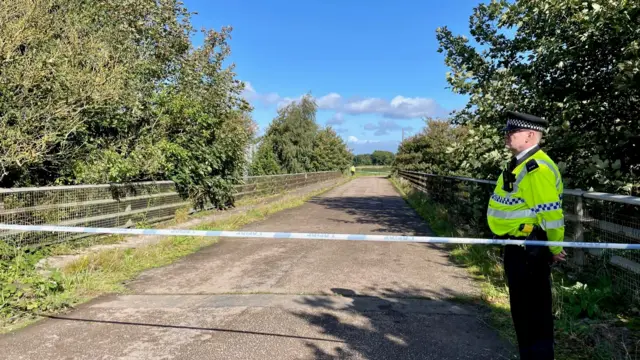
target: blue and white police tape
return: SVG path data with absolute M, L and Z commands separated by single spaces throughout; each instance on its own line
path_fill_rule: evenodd
M 640 250 L 640 244 L 608 243 L 574 242 L 568 241 L 558 242 L 550 241 L 528 240 L 491 239 L 443 237 L 415 236 L 380 235 L 358 234 L 314 233 L 270 232 L 224 231 L 189 230 L 177 229 L 145 229 L 77 227 L 46 225 L 24 225 L 0 224 L 0 229 L 7 230 L 48 232 L 63 232 L 109 234 L 140 235 L 183 236 L 218 237 L 253 238 L 269 238 L 315 240 L 337 240 L 360 241 L 393 242 L 424 243 L 467 244 L 500 245 L 520 245 L 557 246 L 579 248 L 620 249 L 631 250 Z

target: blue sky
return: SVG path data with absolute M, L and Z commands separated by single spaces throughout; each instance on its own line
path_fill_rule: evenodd
M 310 92 L 315 97 L 319 107 L 317 122 L 321 125 L 331 124 L 356 154 L 382 150 L 396 151 L 404 127 L 406 135 L 414 134 L 424 126 L 423 116 L 445 116 L 450 110 L 463 107 L 467 99 L 446 89 L 444 55 L 437 53 L 436 27 L 446 25 L 455 33 L 468 35 L 468 19 L 479 0 L 421 1 L 401 1 L 327 0 L 323 1 L 245 0 L 225 1 L 185 0 L 185 6 L 194 14 L 192 21 L 196 28 L 204 27 L 218 29 L 226 25 L 233 26 L 230 60 L 235 63 L 238 78 L 248 83 L 245 95 L 254 106 L 253 117 L 263 132 L 277 113 L 277 108 Z

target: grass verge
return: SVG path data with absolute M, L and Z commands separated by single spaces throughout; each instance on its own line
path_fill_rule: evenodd
M 204 237 L 175 236 L 166 238 L 159 242 L 136 248 L 106 250 L 85 255 L 61 269 L 55 270 L 47 275 L 38 272 L 35 265 L 42 259 L 53 254 L 58 254 L 75 249 L 73 245 L 62 245 L 39 248 L 18 249 L 0 242 L 0 334 L 18 329 L 40 319 L 40 315 L 48 315 L 61 312 L 101 295 L 108 293 L 126 293 L 126 281 L 132 279 L 144 270 L 164 266 L 217 242 L 218 238 Z M 332 189 L 351 180 L 346 179 L 332 186 L 302 195 L 256 207 L 242 214 L 233 215 L 222 221 L 203 224 L 194 228 L 200 230 L 236 230 L 252 222 L 261 220 L 276 212 L 302 205 L 309 199 Z M 124 239 L 119 237 L 100 240 L 107 242 L 118 242 Z
M 613 289 L 608 277 L 604 274 L 587 271 L 577 275 L 554 269 L 553 274 L 553 309 L 555 317 L 556 358 L 570 360 L 597 359 L 634 360 L 640 358 L 640 327 L 639 312 L 637 306 L 629 302 L 629 297 L 625 294 Z M 499 246 L 469 245 L 448 245 L 452 261 L 465 267 L 479 284 L 482 294 L 480 298 L 453 299 L 482 305 L 488 309 L 485 321 L 489 324 L 505 338 L 515 345 L 516 339 L 511 319 L 508 292 L 499 255 Z M 392 182 L 408 204 L 429 223 L 434 232 L 439 236 L 474 236 L 460 231 L 453 225 L 460 222 L 453 214 L 449 214 L 446 207 L 430 200 L 427 196 L 395 178 L 391 178 Z
M 353 176 L 358 177 L 379 177 L 381 176 L 388 177 L 390 176 L 390 172 L 359 172 L 361 173 L 357 173 Z

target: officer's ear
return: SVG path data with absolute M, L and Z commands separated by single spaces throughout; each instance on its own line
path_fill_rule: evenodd
M 544 132 L 539 131 L 537 132 L 536 133 L 537 138 L 540 142 L 543 138 Z
M 543 133 L 539 131 L 532 131 L 531 134 L 533 140 L 537 142 L 541 142 L 543 135 Z

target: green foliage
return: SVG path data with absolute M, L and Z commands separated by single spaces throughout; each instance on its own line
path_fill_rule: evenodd
M 391 175 L 392 168 L 389 166 L 360 166 L 356 168 L 356 175 L 359 176 L 372 176 L 387 175 Z
M 420 171 L 448 175 L 455 171 L 459 166 L 460 160 L 452 157 L 446 149 L 453 144 L 459 143 L 463 140 L 464 133 L 461 128 L 451 128 L 448 122 L 444 121 L 440 121 L 432 119 L 427 121 L 427 125 L 423 132 L 407 139 L 400 144 L 395 164 L 397 168 L 415 171 Z
M 305 95 L 299 102 L 294 102 L 278 110 L 278 116 L 272 121 L 265 134 L 265 138 L 270 138 L 270 141 L 264 143 L 268 146 L 271 145 L 276 159 L 281 168 L 283 173 L 302 173 L 312 170 L 312 163 L 314 139 L 318 131 L 318 126 L 315 120 L 317 106 L 314 100 L 309 95 Z
M 340 171 L 344 170 L 349 166 L 352 156 L 343 140 L 330 126 L 319 131 L 315 137 L 314 142 L 314 151 L 312 157 L 312 169 L 315 171 Z
M 351 161 L 352 155 L 344 142 L 331 127 L 320 128 L 315 120 L 317 108 L 315 101 L 310 95 L 306 95 L 298 102 L 294 102 L 279 110 L 278 115 L 272 122 L 263 137 L 251 166 L 251 175 L 265 175 L 283 173 L 300 173 L 318 171 L 336 171 L 345 170 Z
M 256 152 L 255 157 L 251 165 L 251 174 L 255 176 L 268 175 L 276 175 L 281 173 L 281 169 L 274 152 L 273 147 L 274 145 L 271 140 L 271 137 L 267 137 L 263 139 L 261 144 Z
M 244 85 L 236 79 L 232 66 L 224 68 L 223 64 L 230 52 L 229 43 L 230 27 L 219 31 L 203 30 L 204 43 L 195 49 L 189 40 L 194 31 L 189 21 L 190 15 L 178 0 L 100 1 L 63 0 L 52 2 L 17 0 L 0 3 L 0 137 L 0 187 L 58 184 L 120 182 L 159 179 L 174 179 L 183 195 L 191 197 L 196 206 L 209 202 L 221 207 L 230 202 L 230 187 L 238 182 L 244 166 L 244 151 L 253 133 L 249 104 L 240 96 Z
M 35 266 L 43 256 L 42 252 L 29 249 L 17 249 L 0 241 L 0 320 L 21 311 L 45 311 L 50 310 L 51 302 L 41 300 L 64 291 L 63 281 L 60 272 L 53 272 L 49 277 L 36 273 Z
M 574 318 L 583 317 L 596 318 L 602 316 L 602 310 L 599 304 L 602 300 L 606 299 L 612 296 L 612 291 L 610 287 L 592 289 L 586 284 L 578 282 L 573 285 L 568 287 L 562 286 L 558 288 L 560 294 L 565 300 L 564 312 L 569 316 Z
M 386 151 L 376 150 L 371 154 L 372 164 L 373 165 L 391 165 L 393 162 L 395 157 L 393 153 L 389 151 Z
M 455 175 L 482 178 L 496 178 L 504 161 L 509 157 L 497 130 L 485 125 L 454 125 L 446 120 L 428 119 L 425 129 L 420 133 L 406 139 L 401 143 L 393 165 L 395 169 L 418 171 L 443 175 Z
M 371 156 L 371 154 L 358 154 L 360 155 L 355 155 L 353 159 L 353 165 L 358 166 L 364 166 L 371 165 L 373 164 Z
M 358 166 L 365 166 L 369 165 L 382 166 L 388 166 L 392 165 L 395 158 L 395 154 L 389 151 L 376 150 L 371 154 L 360 154 L 355 156 L 353 160 L 353 165 Z
M 593 188 L 614 192 L 631 192 L 640 170 L 640 120 L 640 27 L 640 3 L 631 1 L 610 1 L 600 0 L 585 2 L 581 0 L 517 1 L 496 0 L 475 7 L 469 23 L 470 33 L 483 50 L 476 49 L 465 36 L 455 35 L 446 27 L 438 28 L 439 51 L 446 55 L 445 62 L 452 70 L 446 77 L 454 92 L 469 96 L 469 102 L 463 110 L 454 114 L 454 124 L 487 125 L 495 129 L 505 123 L 505 109 L 526 112 L 547 118 L 551 125 L 544 146 L 563 171 L 566 188 Z M 492 141 L 482 145 L 481 153 L 500 151 L 501 146 Z M 481 166 L 472 165 L 469 169 L 482 168 L 484 159 L 479 159 Z M 478 149 L 466 154 L 472 159 Z

